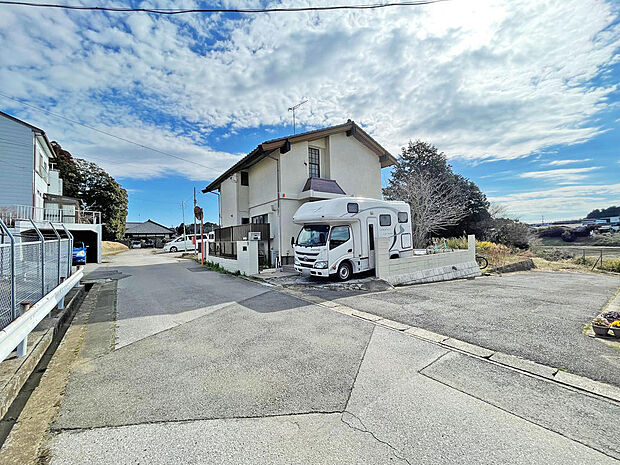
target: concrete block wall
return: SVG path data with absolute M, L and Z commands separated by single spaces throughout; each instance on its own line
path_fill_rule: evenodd
M 237 259 L 233 259 L 208 255 L 207 257 L 207 261 L 218 264 L 227 271 L 234 273 L 238 271 L 242 274 L 248 276 L 256 274 L 259 272 L 258 263 L 258 241 L 237 241 Z
M 376 276 L 394 285 L 423 283 L 473 277 L 482 275 L 475 260 L 475 237 L 471 234 L 468 238 L 468 249 L 442 253 L 425 255 L 418 255 L 395 259 L 389 259 L 390 238 L 379 238 L 376 250 Z

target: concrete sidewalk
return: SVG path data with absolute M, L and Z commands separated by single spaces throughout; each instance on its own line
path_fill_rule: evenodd
M 191 262 L 171 262 L 129 267 L 120 262 L 117 267 L 125 277 L 105 285 L 81 337 L 61 347 L 67 353 L 78 352 L 48 444 L 42 448 L 52 464 L 216 463 L 231 464 L 356 464 L 415 463 L 442 464 L 465 463 L 483 464 L 616 463 L 620 453 L 617 443 L 608 439 L 619 426 L 620 408 L 617 403 L 581 393 L 543 379 L 539 379 L 325 308 L 263 286 L 216 273 L 191 271 Z M 169 298 L 180 297 L 180 292 L 196 294 L 175 310 L 148 277 L 165 274 L 181 285 L 168 285 Z M 165 315 L 187 316 L 193 306 L 213 309 L 165 328 L 150 323 Z M 121 345 L 110 317 L 116 314 L 129 336 L 134 327 L 140 337 Z M 121 284 L 131 280 L 155 297 L 144 301 L 141 293 L 123 291 Z M 225 287 L 235 289 L 234 302 L 218 307 Z M 139 328 L 134 319 L 150 329 Z

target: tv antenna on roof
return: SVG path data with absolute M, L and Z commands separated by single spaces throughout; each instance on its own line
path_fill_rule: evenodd
M 288 108 L 288 111 L 292 111 L 293 124 L 294 134 L 296 134 L 296 127 L 295 110 L 300 107 L 304 104 L 308 102 L 308 100 L 306 99 L 297 104 L 293 106 Z

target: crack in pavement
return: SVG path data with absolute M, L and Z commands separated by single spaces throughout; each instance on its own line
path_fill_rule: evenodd
M 344 413 L 346 411 L 356 383 L 362 365 L 365 358 L 366 353 L 371 343 L 376 328 L 375 324 L 372 329 L 365 348 L 361 356 L 360 361 L 358 366 L 351 386 L 351 390 L 350 390 L 342 412 Z
M 108 425 L 102 425 L 82 427 L 56 427 L 52 426 L 49 433 L 60 434 L 64 432 L 83 432 L 93 430 L 121 428 L 145 425 L 155 425 L 173 423 L 186 423 L 208 421 L 231 420 L 245 420 L 269 418 L 283 418 L 307 415 L 321 415 L 340 414 L 344 412 L 340 410 L 308 410 L 310 411 L 287 412 L 283 413 L 265 414 L 249 415 L 229 416 L 207 417 L 197 417 L 177 419 L 144 421 L 132 423 L 127 423 Z
M 342 423 L 346 425 L 353 430 L 368 434 L 376 441 L 389 447 L 395 457 L 400 460 L 403 461 L 409 465 L 411 465 L 411 463 L 406 457 L 402 456 L 398 450 L 390 443 L 379 438 L 373 432 L 368 429 L 359 417 L 354 414 L 346 410 L 341 413 L 340 420 Z M 350 423 L 345 419 L 345 415 L 349 415 L 355 419 L 362 426 L 361 428 Z

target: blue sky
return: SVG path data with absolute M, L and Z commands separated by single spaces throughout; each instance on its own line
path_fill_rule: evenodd
M 192 188 L 197 187 L 199 202 L 212 222 L 217 219 L 217 196 L 199 192 L 207 183 L 262 141 L 292 133 L 289 107 L 303 99 L 309 100 L 298 112 L 299 131 L 355 120 L 396 156 L 410 138 L 429 141 L 447 154 L 455 170 L 476 182 L 492 201 L 504 205 L 511 217 L 532 221 L 581 217 L 593 209 L 620 203 L 620 59 L 620 25 L 618 4 L 601 0 L 465 2 L 457 0 L 423 7 L 386 9 L 378 11 L 243 15 L 196 15 L 165 17 L 0 7 L 0 91 L 9 97 L 194 162 L 184 162 L 104 135 L 0 96 L 0 109 L 45 129 L 48 135 L 77 156 L 94 161 L 111 173 L 130 192 L 129 221 L 152 219 L 168 225 L 178 224 L 182 217 L 181 202 L 186 200 L 186 218 L 191 219 Z M 210 5 L 259 6 L 258 2 L 227 2 Z M 165 6 L 163 1 L 132 2 L 140 6 Z M 302 5 L 301 1 L 269 2 L 269 5 Z M 183 6 L 207 4 L 185 0 Z

